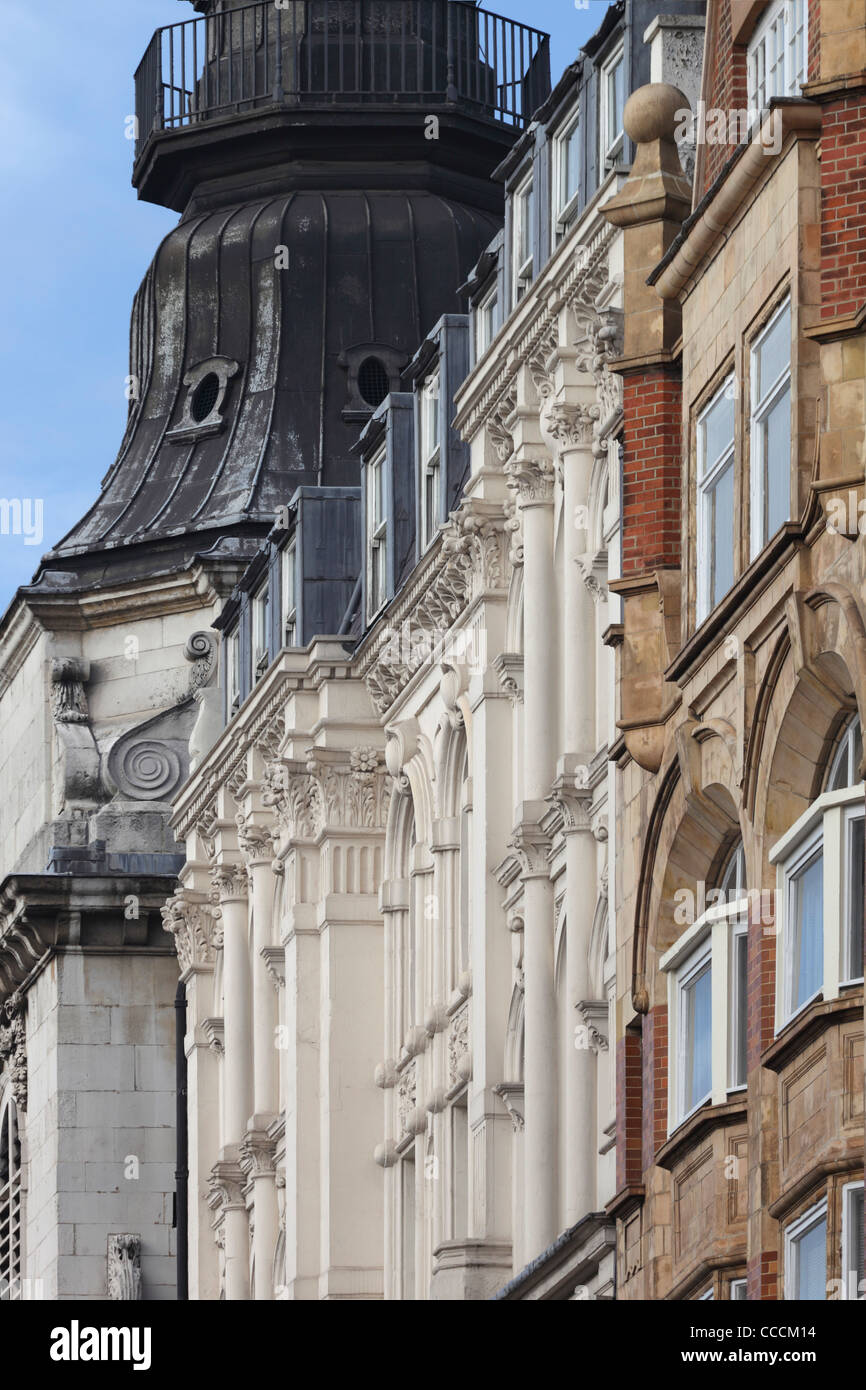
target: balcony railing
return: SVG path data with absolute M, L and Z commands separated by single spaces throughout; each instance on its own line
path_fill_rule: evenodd
M 547 34 L 456 0 L 284 0 L 261 1 L 164 27 L 155 33 L 136 72 L 137 154 L 154 131 L 179 129 L 255 110 L 294 105 L 412 104 L 423 108 L 454 102 L 471 105 L 487 118 L 522 128 L 550 90 L 549 44 Z

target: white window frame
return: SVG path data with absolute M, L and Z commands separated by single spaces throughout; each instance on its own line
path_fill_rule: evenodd
M 669 1045 L 668 1091 L 668 1134 L 672 1134 L 693 1114 L 707 1104 L 724 1104 L 730 1094 L 741 1092 L 744 1084 L 730 1085 L 730 1063 L 733 1010 L 729 987 L 734 937 L 747 931 L 749 900 L 744 896 L 733 901 L 717 902 L 703 913 L 662 956 L 658 968 L 668 976 L 668 1016 L 672 1023 Z M 684 1102 L 685 1062 L 684 1052 L 685 1038 L 682 989 L 709 958 L 711 971 L 711 1091 L 686 1112 Z
M 713 1286 L 711 1286 L 697 1297 L 696 1301 L 714 1301 L 714 1293 Z
M 784 1235 L 785 1243 L 785 1274 L 784 1283 L 786 1300 L 800 1301 L 797 1290 L 799 1278 L 799 1266 L 798 1247 L 800 1239 L 817 1225 L 823 1222 L 825 1229 L 825 1251 L 828 1225 L 828 1205 L 826 1196 L 785 1229 Z
M 574 219 L 579 205 L 580 165 L 581 150 L 580 145 L 581 121 L 577 107 L 554 138 L 553 143 L 554 202 L 555 208 L 552 231 L 553 250 L 561 242 Z M 578 154 L 577 185 L 572 193 L 568 192 L 566 165 L 568 148 L 571 140 L 576 137 Z
M 780 304 L 751 344 L 750 353 L 750 380 L 751 392 L 750 440 L 751 559 L 755 558 L 769 541 L 770 535 L 766 534 L 766 493 L 764 483 L 765 461 L 763 440 L 765 420 L 787 391 L 790 411 L 792 394 L 791 359 L 791 339 L 786 366 L 758 400 L 757 394 L 758 371 L 757 367 L 758 353 L 763 343 L 782 316 L 791 313 L 791 304 L 789 295 Z M 791 445 L 793 437 L 789 418 L 788 496 L 787 521 L 791 516 Z
M 264 673 L 270 664 L 269 651 L 269 608 L 270 602 L 269 581 L 267 578 L 253 594 L 251 605 L 251 652 L 253 685 Z
M 800 84 L 806 81 L 808 66 L 808 0 L 776 0 L 767 6 L 754 30 L 747 47 L 747 84 L 750 113 L 758 113 L 767 108 L 773 97 L 800 96 Z M 774 84 L 768 83 L 768 59 L 772 60 L 770 68 L 782 79 Z M 795 39 L 802 30 L 802 44 L 800 53 Z
M 710 548 L 711 529 L 709 514 L 712 493 L 718 480 L 729 467 L 735 470 L 736 414 L 735 398 L 730 394 L 735 378 L 732 372 L 697 414 L 697 460 L 696 481 L 697 503 L 696 593 L 697 623 L 702 623 L 712 609 L 712 580 L 713 558 Z M 704 477 L 705 447 L 704 423 L 709 413 L 724 396 L 733 401 L 733 428 L 730 444 L 713 463 L 711 468 Z
M 228 711 L 230 715 L 240 706 L 241 679 L 240 636 L 238 625 L 227 634 L 225 643 L 226 663 L 226 687 Z
M 296 544 L 292 543 L 284 547 L 281 553 L 281 616 L 283 645 L 290 647 L 296 645 L 297 627 L 297 607 Z
M 619 44 L 601 65 L 599 75 L 599 152 L 602 177 L 608 163 L 612 164 L 622 151 L 624 143 L 624 131 L 621 112 L 619 130 L 613 133 L 609 129 L 609 117 L 608 104 L 609 84 L 618 65 L 624 63 L 624 44 Z M 623 111 L 628 96 L 626 88 L 626 75 L 623 67 Z
M 442 520 L 440 495 L 441 487 L 441 406 L 440 402 L 441 374 L 438 368 L 424 380 L 419 392 L 419 486 L 421 521 L 421 549 L 426 550 L 435 538 Z M 427 495 L 432 489 L 432 514 Z
M 367 464 L 366 492 L 367 582 L 368 621 L 372 621 L 387 603 L 388 566 L 388 546 L 389 542 L 387 506 L 386 449 L 384 443 Z
M 825 1001 L 839 997 L 841 987 L 862 979 L 862 975 L 846 979 L 845 950 L 847 927 L 844 910 L 846 873 L 846 823 L 863 814 L 863 787 L 859 784 L 838 791 L 822 793 L 777 843 L 769 854 L 770 862 L 776 866 L 776 922 L 777 944 L 776 993 L 776 1034 L 820 995 Z M 812 997 L 793 1006 L 793 978 L 794 956 L 790 931 L 790 898 L 793 879 L 806 864 L 819 845 L 823 855 L 823 978 L 821 987 Z
M 728 1293 L 729 1297 L 729 1301 L 747 1301 L 747 1278 L 743 1277 L 738 1277 L 730 1281 Z
M 0 1301 L 21 1301 L 24 1296 L 25 1223 L 24 1210 L 24 1189 L 21 1157 L 22 1137 L 19 1111 L 8 1085 L 0 1094 L 0 1136 L 4 1131 L 8 1142 L 15 1134 L 18 1146 L 17 1166 L 11 1141 L 8 1150 L 8 1176 L 0 1192 L 0 1213 L 6 1213 L 2 1218 L 7 1254 L 0 1271 Z
M 515 189 L 512 199 L 512 248 L 513 300 L 514 306 L 520 301 L 532 283 L 534 267 L 533 249 L 534 235 L 534 194 L 533 171 L 530 171 Z M 523 246 L 524 230 L 528 244 Z
M 841 1232 L 842 1276 L 842 1299 L 849 1301 L 863 1301 L 866 1297 L 866 1280 L 862 1276 L 858 1287 L 854 1287 L 851 1275 L 854 1270 L 853 1247 L 853 1238 L 855 1223 L 852 1217 L 853 1201 L 854 1193 L 863 1193 L 864 1183 L 862 1179 L 844 1184 L 842 1191 L 842 1228 Z M 862 1213 L 859 1219 L 862 1221 Z
M 475 308 L 475 352 L 477 361 L 487 352 L 498 331 L 497 315 L 499 304 L 498 284 L 495 282 L 478 301 Z

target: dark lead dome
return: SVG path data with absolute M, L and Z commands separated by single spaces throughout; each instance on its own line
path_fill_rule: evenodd
M 387 394 L 389 383 L 442 312 L 460 312 L 456 289 L 498 228 L 496 217 L 425 192 L 299 191 L 199 215 L 181 223 L 164 241 L 136 297 L 131 326 L 131 373 L 141 384 L 120 452 L 95 506 L 55 550 L 55 555 L 252 521 L 269 524 L 300 484 L 356 485 L 359 464 L 350 451 L 371 409 Z M 200 434 L 183 428 L 189 393 L 183 379 L 200 364 L 217 357 L 238 366 L 222 408 L 223 429 Z M 193 392 L 187 426 L 208 417 L 216 399 L 216 380 L 208 373 Z

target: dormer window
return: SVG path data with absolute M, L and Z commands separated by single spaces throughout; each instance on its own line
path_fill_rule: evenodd
M 254 683 L 264 674 L 269 664 L 269 642 L 268 638 L 269 618 L 269 587 L 266 582 L 254 593 L 252 604 L 252 662 Z
M 367 463 L 366 501 L 367 561 L 367 620 L 372 620 L 384 605 L 387 592 L 387 572 L 388 538 L 385 481 L 386 453 L 384 447 Z
M 475 308 L 475 351 L 476 361 L 481 358 L 488 349 L 499 328 L 499 299 L 497 286 L 494 284 L 480 300 Z
M 576 114 L 554 142 L 554 176 L 556 213 L 554 231 L 555 245 L 561 241 L 576 217 L 578 204 L 580 163 L 579 155 L 580 127 Z
M 611 166 L 623 152 L 623 116 L 625 101 L 625 69 L 623 49 L 621 45 L 602 65 L 600 73 L 600 160 L 603 170 Z
M 296 577 L 295 573 L 296 549 L 294 545 L 284 547 L 281 556 L 283 644 L 290 647 L 296 645 L 297 616 L 296 597 Z
M 777 0 L 768 5 L 749 42 L 747 54 L 748 88 L 748 103 L 751 112 L 758 113 L 764 110 L 775 97 L 800 96 L 800 87 L 806 80 L 807 42 L 807 0 Z
M 438 370 L 428 378 L 421 388 L 420 397 L 420 469 L 421 533 L 422 547 L 426 549 L 434 538 L 441 520 L 440 495 L 441 462 L 440 439 L 440 378 Z
M 531 284 L 533 276 L 533 246 L 534 190 L 531 176 L 514 192 L 512 208 L 514 293 L 514 303 L 519 302 Z
M 224 646 L 226 665 L 226 696 L 229 717 L 238 709 L 241 701 L 241 684 L 240 641 L 238 629 L 236 628 L 227 635 Z

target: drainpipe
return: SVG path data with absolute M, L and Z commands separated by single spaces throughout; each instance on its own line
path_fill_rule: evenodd
M 176 1255 L 176 1285 L 178 1301 L 188 1301 L 188 1125 L 187 1102 L 187 1060 L 185 1052 L 186 1012 L 185 982 L 179 980 L 175 1000 L 176 1030 L 176 1131 L 175 1220 L 177 1246 Z

